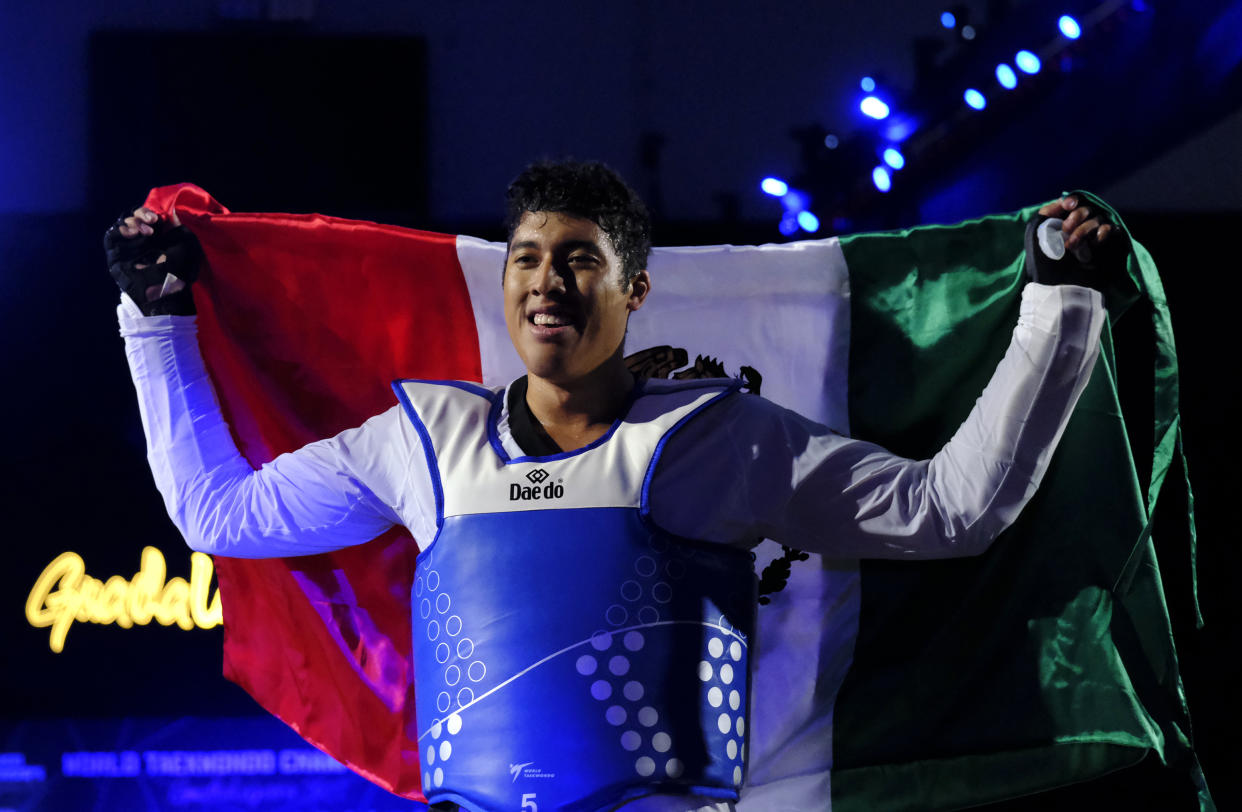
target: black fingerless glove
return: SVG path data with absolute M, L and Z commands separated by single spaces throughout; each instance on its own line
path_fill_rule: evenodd
M 169 227 L 163 220 L 155 226 L 155 234 L 126 238 L 119 232 L 127 213 L 113 224 L 104 235 L 104 246 L 110 274 L 121 290 L 135 302 L 145 315 L 193 315 L 196 311 L 189 286 L 197 277 L 203 254 L 197 238 L 185 227 Z M 147 290 L 152 287 L 162 287 L 169 273 L 185 282 L 185 287 L 173 293 L 148 299 Z M 161 254 L 166 256 L 166 262 L 156 263 Z
M 1065 248 L 1059 220 L 1036 214 L 1028 223 L 1025 234 L 1025 266 L 1027 274 L 1033 282 L 1050 285 L 1071 284 L 1103 291 L 1114 284 L 1117 277 L 1124 274 L 1128 243 L 1124 230 L 1102 217 L 1103 222 L 1112 225 L 1112 231 L 1107 240 L 1089 245 L 1090 257 L 1085 263 Z

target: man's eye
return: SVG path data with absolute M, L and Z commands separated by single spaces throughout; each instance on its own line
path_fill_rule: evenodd
M 570 263 L 576 265 L 592 265 L 597 263 L 598 261 L 595 257 L 590 255 L 581 254 L 579 255 L 570 256 Z
M 519 255 L 512 258 L 511 262 L 516 265 L 529 265 L 537 263 L 537 259 L 532 255 Z

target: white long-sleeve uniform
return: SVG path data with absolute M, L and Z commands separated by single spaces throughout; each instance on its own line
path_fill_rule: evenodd
M 835 558 L 933 558 L 978 554 L 1013 520 L 1035 490 L 1096 359 L 1104 312 L 1099 294 L 1081 287 L 1026 285 L 1019 317 L 1007 352 L 972 411 L 951 440 L 930 460 L 912 462 L 873 445 L 844 437 L 759 397 L 736 394 L 710 409 L 673 437 L 652 483 L 652 520 L 672 534 L 747 547 L 763 537 Z M 279 457 L 256 471 L 237 452 L 221 414 L 197 346 L 193 317 L 143 317 L 126 301 L 118 311 L 148 440 L 149 462 L 170 514 L 192 548 L 215 554 L 245 558 L 319 553 L 370 540 L 394 524 L 404 524 L 418 540 L 434 537 L 436 516 L 432 485 L 418 434 L 397 406 L 350 430 Z M 523 455 L 509 432 L 507 410 L 499 417 L 499 439 L 513 457 Z M 754 753 L 752 775 L 761 767 Z

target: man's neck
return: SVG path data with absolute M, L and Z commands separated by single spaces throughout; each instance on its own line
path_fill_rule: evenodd
M 584 447 L 604 435 L 624 410 L 635 383 L 634 378 L 619 355 L 583 378 L 567 383 L 550 381 L 528 373 L 527 403 L 532 414 L 561 449 L 571 451 Z

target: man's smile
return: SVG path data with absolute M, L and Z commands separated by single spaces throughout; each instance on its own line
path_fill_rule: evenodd
M 538 309 L 530 313 L 527 320 L 534 335 L 541 338 L 553 338 L 568 332 L 574 327 L 575 321 L 569 312 L 563 308 L 549 307 Z

